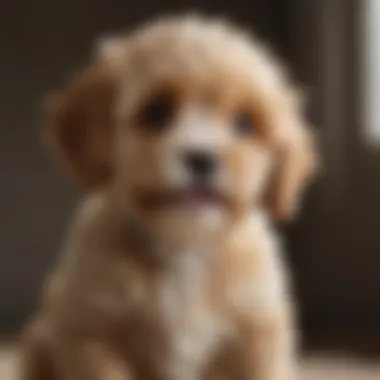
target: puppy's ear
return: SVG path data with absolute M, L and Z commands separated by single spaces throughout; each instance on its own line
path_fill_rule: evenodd
M 283 134 L 279 139 L 278 149 L 275 155 L 275 164 L 274 168 L 266 196 L 269 211 L 273 218 L 282 221 L 287 221 L 293 218 L 297 213 L 301 200 L 302 193 L 305 187 L 316 173 L 318 166 L 314 134 L 305 121 L 297 116 L 290 118 L 287 128 L 283 128 Z
M 111 48 L 103 42 L 100 49 L 95 63 L 74 77 L 65 89 L 52 98 L 48 105 L 48 113 L 45 128 L 45 135 L 48 145 L 58 157 L 63 165 L 77 182 L 86 190 L 103 185 L 108 180 L 112 173 L 112 165 L 110 155 L 111 144 L 113 133 L 113 123 L 112 116 L 114 103 L 120 71 L 114 64 L 116 57 L 116 45 Z

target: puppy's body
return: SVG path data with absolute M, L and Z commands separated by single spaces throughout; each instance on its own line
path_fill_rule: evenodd
M 293 331 L 289 314 L 291 306 L 283 276 L 284 267 L 279 258 L 274 233 L 263 214 L 257 213 L 245 216 L 223 237 L 206 245 L 190 245 L 156 248 L 148 236 L 143 237 L 121 223 L 104 194 L 88 199 L 80 212 L 64 255 L 48 287 L 47 301 L 43 307 L 43 314 L 33 327 L 40 336 L 43 328 L 49 355 L 58 363 L 59 379 L 87 379 L 98 378 L 103 371 L 111 371 L 103 378 L 112 379 L 116 370 L 122 380 L 127 373 L 134 373 L 133 378 L 170 379 L 200 379 L 223 375 L 227 378 L 235 378 L 251 368 L 243 362 L 253 360 L 256 354 L 252 351 L 252 358 L 244 357 L 247 347 L 255 351 L 266 350 L 272 345 L 278 345 L 279 352 L 271 352 L 273 371 L 283 358 L 293 355 Z M 282 368 L 282 378 L 290 368 Z M 254 378 L 252 373 L 246 378 Z
M 222 24 L 189 18 L 162 22 L 146 28 L 127 40 L 109 46 L 86 75 L 66 91 L 53 114 L 48 133 L 65 164 L 86 187 L 87 195 L 74 223 L 61 259 L 48 284 L 39 314 L 27 332 L 24 373 L 26 380 L 125 380 L 133 379 L 174 380 L 248 379 L 253 380 L 291 380 L 295 366 L 293 308 L 287 289 L 286 268 L 279 255 L 280 248 L 270 222 L 272 215 L 290 216 L 302 183 L 310 175 L 313 165 L 312 147 L 291 87 L 283 80 L 277 67 L 260 47 Z M 282 160 L 276 164 L 275 181 L 269 179 L 275 159 L 280 152 Z M 231 56 L 221 63 L 222 47 L 230 50 Z

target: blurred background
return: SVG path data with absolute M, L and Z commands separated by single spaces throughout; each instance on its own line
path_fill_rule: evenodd
M 0 321 L 0 335 L 5 339 L 15 336 L 35 305 L 43 279 L 56 257 L 79 193 L 61 174 L 43 148 L 40 137 L 41 100 L 46 93 L 60 86 L 70 74 L 89 58 L 96 37 L 126 29 L 162 13 L 195 10 L 208 14 L 224 15 L 255 32 L 270 44 L 292 69 L 295 79 L 309 88 L 309 115 L 319 134 L 324 170 L 318 181 L 308 193 L 302 218 L 294 225 L 283 228 L 289 247 L 289 259 L 293 267 L 296 292 L 300 300 L 301 324 L 306 348 L 353 350 L 372 354 L 380 351 L 380 106 L 380 17 L 380 0 L 141 0 L 134 2 L 118 0 L 97 1 L 83 0 L 36 0 L 32 1 L 2 0 L 0 4 Z

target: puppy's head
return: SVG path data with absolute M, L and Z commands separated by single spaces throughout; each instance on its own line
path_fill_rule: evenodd
M 314 170 L 315 160 L 310 132 L 303 117 L 297 93 L 288 82 L 279 66 L 262 45 L 223 23 L 190 17 L 179 19 L 163 20 L 144 27 L 127 37 L 103 42 L 94 63 L 85 72 L 80 74 L 54 102 L 47 129 L 49 140 L 69 170 L 87 192 L 107 185 L 121 209 L 125 207 L 146 222 L 177 234 L 183 231 L 214 231 L 253 207 L 266 207 L 273 216 L 287 220 L 294 214 L 302 187 Z

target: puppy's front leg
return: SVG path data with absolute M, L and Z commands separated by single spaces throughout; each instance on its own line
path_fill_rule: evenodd
M 113 353 L 112 351 L 102 344 L 91 342 L 86 342 L 67 349 L 63 355 L 62 369 L 63 376 L 63 380 L 133 380 L 128 364 L 124 358 Z
M 246 380 L 295 380 L 296 371 L 295 338 L 291 322 L 286 316 L 279 314 L 274 314 L 255 318 L 247 318 L 244 322 L 242 332 L 244 334 L 246 343 L 245 348 L 245 358 Z

